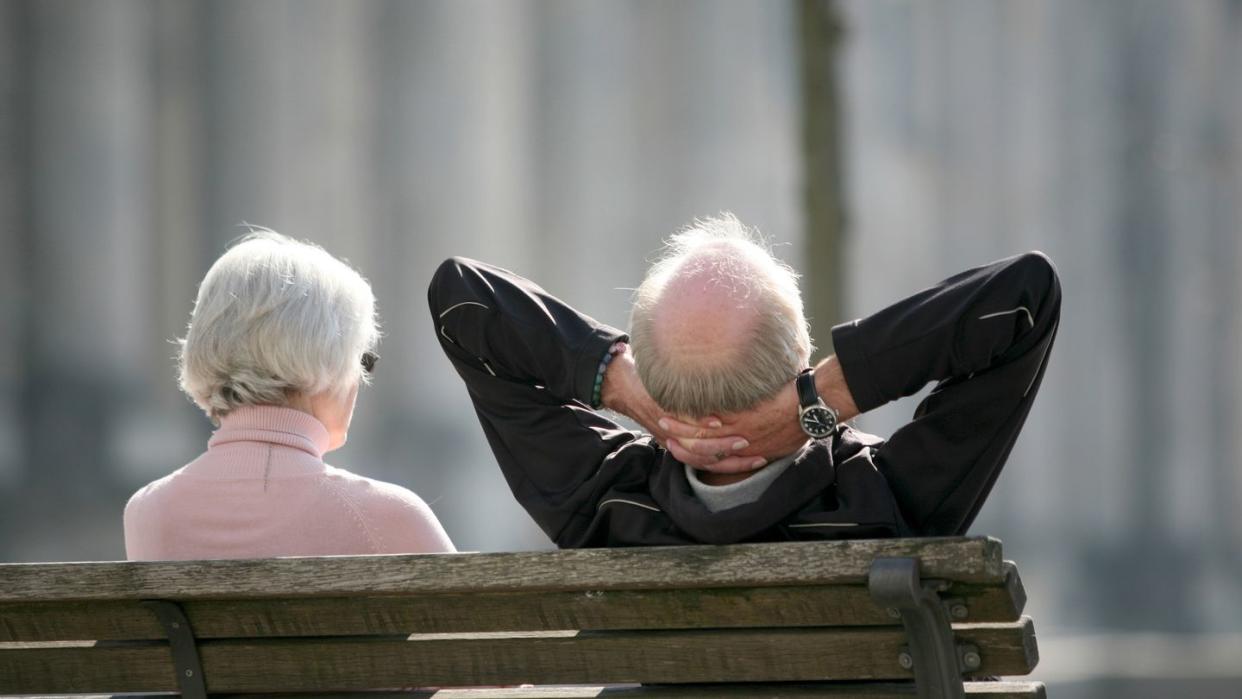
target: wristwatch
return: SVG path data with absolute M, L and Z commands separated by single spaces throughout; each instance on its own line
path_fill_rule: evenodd
M 831 435 L 836 429 L 838 422 L 838 412 L 825 404 L 819 396 L 814 383 L 814 368 L 808 368 L 800 372 L 796 379 L 796 386 L 800 405 L 799 424 L 804 433 L 813 438 L 822 438 Z

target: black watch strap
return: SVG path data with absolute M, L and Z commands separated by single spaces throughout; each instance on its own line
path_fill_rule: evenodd
M 820 399 L 814 381 L 814 368 L 808 368 L 800 372 L 796 379 L 796 387 L 800 406 L 804 408 L 818 403 Z

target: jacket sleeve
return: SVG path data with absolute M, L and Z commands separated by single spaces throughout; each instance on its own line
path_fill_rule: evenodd
M 1043 253 L 1027 253 L 963 272 L 863 319 L 833 329 L 834 345 L 851 393 L 862 412 L 915 393 L 931 381 L 937 385 L 917 409 L 911 422 L 897 430 L 875 453 L 876 466 L 889 481 L 900 508 L 916 535 L 949 535 L 965 533 L 995 481 L 1023 425 L 1043 375 L 1059 321 L 1061 290 L 1055 268 Z
M 583 315 L 525 278 L 491 265 L 463 258 L 451 258 L 440 265 L 429 287 L 429 306 L 440 345 L 465 383 L 488 442 L 514 495 L 550 538 L 562 546 L 577 545 L 590 525 L 601 497 L 615 481 L 657 462 L 649 441 L 598 414 L 589 405 L 599 364 L 611 345 L 626 338 L 624 333 Z

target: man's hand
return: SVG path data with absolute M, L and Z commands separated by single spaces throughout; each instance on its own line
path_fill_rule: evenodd
M 721 434 L 739 435 L 751 444 L 729 459 L 704 462 L 700 469 L 721 473 L 732 473 L 749 470 L 737 466 L 749 458 L 762 457 L 770 461 L 791 454 L 802 446 L 808 438 L 798 423 L 799 405 L 795 384 L 792 380 L 774 397 L 743 413 L 708 417 L 696 422 L 687 422 L 665 415 L 658 421 L 671 437 L 667 446 L 676 459 L 689 463 L 688 458 L 704 459 Z M 856 416 L 858 411 L 835 356 L 831 356 L 817 365 L 815 378 L 817 390 L 824 401 L 839 412 L 838 420 L 845 421 Z
M 807 440 L 798 423 L 798 402 L 795 388 L 792 382 L 774 397 L 743 413 L 713 416 L 691 423 L 666 416 L 660 420 L 672 438 L 668 444 L 669 451 L 680 461 L 687 462 L 689 458 L 703 459 L 710 444 L 718 434 L 725 432 L 744 436 L 749 445 L 738 453 L 731 464 L 723 460 L 702 464 L 704 470 L 720 473 L 744 472 L 752 468 L 730 468 L 742 465 L 735 462 L 748 463 L 757 456 L 769 461 L 794 452 Z
M 711 466 L 711 470 L 727 469 L 723 472 L 741 472 L 753 470 L 765 464 L 766 460 L 754 456 L 742 457 L 734 456 L 734 452 L 747 448 L 750 443 L 724 430 L 717 430 L 717 434 L 709 437 L 705 434 L 710 425 L 720 426 L 719 421 L 709 420 L 703 429 L 690 425 L 686 431 L 690 434 L 704 432 L 695 442 L 695 451 L 680 449 L 667 426 L 688 424 L 664 419 L 665 414 L 649 395 L 638 377 L 633 357 L 625 344 L 614 356 L 606 371 L 601 389 L 601 401 L 604 407 L 626 416 L 638 423 L 643 429 L 654 436 L 657 442 L 669 449 L 678 460 L 696 468 Z

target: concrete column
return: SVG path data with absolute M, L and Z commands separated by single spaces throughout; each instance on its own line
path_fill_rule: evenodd
M 803 277 L 804 304 L 818 352 L 812 361 L 832 352 L 831 327 L 845 319 L 843 292 L 847 285 L 844 275 L 844 234 L 845 212 L 842 149 L 842 92 L 839 79 L 844 31 L 836 4 L 827 0 L 804 0 L 798 4 L 801 97 L 802 101 L 802 197 L 806 216 L 804 249 L 807 259 L 802 268 L 811 272 Z
M 396 2 L 383 4 L 373 28 L 383 52 L 374 56 L 379 91 L 374 126 L 377 140 L 386 146 L 375 154 L 375 244 L 383 252 L 375 257 L 377 277 L 387 281 L 377 291 L 392 321 L 384 344 L 390 351 L 436 367 L 412 371 L 392 379 L 407 390 L 441 398 L 460 391 L 456 378 L 446 376 L 425 315 L 426 286 L 437 264 L 448 255 L 465 254 L 527 271 L 536 255 L 530 244 L 530 172 L 526 127 L 529 122 L 529 86 L 525 78 L 531 35 L 527 26 L 527 5 L 520 3 L 445 2 L 422 4 Z
M 371 46 L 377 26 L 377 7 L 366 3 L 341 3 L 322 0 L 282 2 L 282 21 L 288 34 L 283 46 L 281 75 L 283 100 L 277 127 L 271 135 L 277 154 L 268 173 L 279 193 L 282 232 L 320 243 L 337 256 L 347 258 L 365 271 L 375 259 L 373 236 L 377 199 L 377 172 L 370 166 L 381 146 L 374 128 L 377 92 Z
M 203 270 L 222 252 L 226 244 L 247 232 L 239 225 L 246 222 L 268 226 L 280 230 L 289 228 L 288 180 L 298 180 L 299 173 L 287 169 L 286 142 L 279 131 L 289 124 L 291 112 L 295 109 L 293 71 L 297 69 L 290 57 L 290 7 L 284 1 L 255 3 L 242 0 L 223 0 L 205 3 L 201 31 L 205 53 L 202 86 L 205 136 Z
M 26 246 L 28 242 L 25 170 L 29 155 L 25 147 L 28 124 L 25 108 L 28 83 L 27 66 L 28 14 L 24 3 L 0 3 L 0 103 L 9 107 L 0 111 L 0 494 L 11 489 L 15 494 L 29 465 L 24 457 L 25 441 L 20 417 L 25 371 L 24 343 L 26 335 L 26 309 L 28 305 L 25 270 Z
M 664 201 L 643 200 L 644 181 L 655 181 L 675 189 L 683 180 L 676 175 L 687 165 L 675 158 L 660 163 L 656 171 L 644 172 L 644 153 L 654 145 L 644 139 L 663 124 L 666 105 L 661 88 L 678 66 L 663 63 L 663 71 L 642 72 L 640 66 L 665 55 L 669 47 L 660 33 L 642 38 L 643 7 L 635 4 L 550 2 L 535 6 L 540 32 L 537 59 L 539 117 L 533 133 L 538 150 L 538 248 L 547 252 L 534 270 L 543 285 L 555 293 L 571 294 L 574 304 L 597 318 L 624 327 L 627 295 L 623 288 L 635 286 L 641 266 L 634 258 L 635 240 L 651 241 L 644 247 L 654 248 L 664 227 L 654 215 Z M 674 9 L 662 14 L 672 21 L 678 12 Z
M 152 257 L 149 273 L 157 282 L 154 318 L 159 338 L 169 339 L 183 337 L 200 277 L 210 263 L 208 246 L 202 244 L 209 218 L 205 200 L 207 144 L 204 139 L 206 98 L 203 90 L 205 38 L 201 34 L 206 11 L 203 3 L 162 2 L 151 5 L 153 40 L 153 85 L 155 104 L 151 117 L 152 165 L 151 235 Z M 154 398 L 162 409 L 169 410 L 186 402 L 177 390 L 171 369 L 176 348 L 170 345 L 155 360 L 149 380 L 155 385 Z
M 88 492 L 104 481 L 112 451 L 111 420 L 135 399 L 133 385 L 166 349 L 149 342 L 152 262 L 148 242 L 149 180 L 147 136 L 151 127 L 148 79 L 149 22 L 143 2 L 120 0 L 83 3 L 54 1 L 30 3 L 29 180 L 30 184 L 29 257 L 26 261 L 31 336 L 28 342 L 28 434 L 39 435 L 30 450 L 34 479 L 57 489 Z
M 530 2 L 483 3 L 473 2 L 379 3 L 370 31 L 378 49 L 373 55 L 376 85 L 375 141 L 385 145 L 374 153 L 375 190 L 373 278 L 387 324 L 381 352 L 386 358 L 379 387 L 361 400 L 357 421 L 387 450 L 375 454 L 379 462 L 399 471 L 392 479 L 414 488 L 435 507 L 460 548 L 525 548 L 549 545 L 509 494 L 480 435 L 466 394 L 439 347 L 426 308 L 426 287 L 438 262 L 454 253 L 480 258 L 529 273 L 543 251 L 532 244 L 532 192 L 537 176 L 530 161 L 529 130 L 536 99 L 530 83 L 529 57 L 536 42 L 530 22 Z
M 145 287 L 144 329 L 141 339 L 150 354 L 133 386 L 142 396 L 133 407 L 115 414 L 111 437 L 113 461 L 119 480 L 128 491 L 178 468 L 203 449 L 210 426 L 206 419 L 178 389 L 174 340 L 183 336 L 199 278 L 209 262 L 204 238 L 205 158 L 203 79 L 203 36 L 204 4 L 183 2 L 143 3 L 143 64 L 135 76 L 144 90 L 142 149 L 144 169 L 132 175 L 144 189 L 142 239 L 147 253 L 141 273 Z
M 1205 546 L 1221 554 L 1222 578 L 1233 581 L 1242 571 L 1242 475 L 1237 467 L 1242 458 L 1236 439 L 1242 416 L 1238 343 L 1242 338 L 1242 315 L 1236 301 L 1242 297 L 1242 284 L 1238 278 L 1242 210 L 1238 203 L 1242 189 L 1242 90 L 1236 75 L 1242 68 L 1242 26 L 1223 19 L 1223 5 L 1203 2 L 1173 13 L 1167 18 L 1175 75 L 1161 111 L 1167 125 L 1166 136 L 1153 144 L 1153 167 L 1166 174 L 1171 236 L 1177 241 L 1168 264 L 1177 289 L 1172 301 L 1175 309 L 1165 324 L 1171 347 L 1169 360 L 1174 409 L 1170 411 L 1173 454 L 1203 454 L 1193 460 L 1206 466 L 1204 478 L 1189 477 L 1171 468 L 1169 528 L 1181 547 Z M 1213 619 L 1214 601 L 1205 600 L 1199 605 L 1206 621 Z M 1210 517 L 1205 519 L 1204 503 L 1210 503 Z
M 35 349 L 44 367 L 62 363 L 79 367 L 94 378 L 136 373 L 155 352 L 145 345 L 146 272 L 151 266 L 145 239 L 148 183 L 146 136 L 150 127 L 147 81 L 148 20 L 141 2 L 110 0 L 83 4 L 55 1 L 31 3 L 33 47 L 30 129 L 33 156 L 30 170 L 34 242 L 31 281 L 44 316 L 36 325 Z
M 575 302 L 599 318 L 623 327 L 628 321 L 629 289 L 637 284 L 662 240 L 696 217 L 730 210 L 788 246 L 778 249 L 798 265 L 801 217 L 797 183 L 799 179 L 796 26 L 791 8 L 785 4 L 695 2 L 659 4 L 547 2 L 537 6 L 540 34 L 538 61 L 540 118 L 537 124 L 540 246 L 548 252 L 541 275 L 551 289 L 573 289 Z

